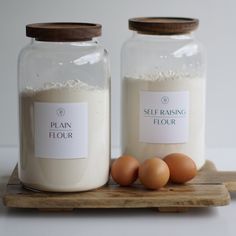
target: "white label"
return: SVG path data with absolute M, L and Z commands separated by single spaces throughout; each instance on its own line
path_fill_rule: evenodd
M 35 156 L 43 158 L 64 159 L 83 158 L 87 158 L 88 154 L 88 107 L 87 103 L 47 103 L 35 102 L 34 105 L 35 136 Z
M 156 143 L 185 143 L 188 141 L 189 123 L 189 91 L 169 92 L 156 92 L 140 91 L 140 114 L 139 137 L 139 142 Z

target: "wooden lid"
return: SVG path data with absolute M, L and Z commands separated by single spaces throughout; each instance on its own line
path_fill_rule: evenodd
M 190 33 L 190 32 L 195 30 L 198 27 L 199 21 L 198 19 L 190 18 L 165 17 L 140 17 L 138 18 L 133 18 L 129 19 L 129 29 L 132 30 L 136 31 L 142 34 L 159 35 L 173 35 Z
M 103 27 L 99 24 L 87 23 L 65 22 L 57 22 L 55 23 L 38 23 L 26 25 L 26 36 L 33 38 L 34 38 L 39 41 L 65 42 L 79 41 L 83 41 L 90 40 L 94 37 L 100 36 L 101 34 L 101 28 Z

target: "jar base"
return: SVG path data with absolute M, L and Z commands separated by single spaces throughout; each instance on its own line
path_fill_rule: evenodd
M 63 190 L 59 188 L 56 188 L 52 189 L 44 186 L 32 184 L 25 183 L 21 182 L 21 183 L 23 187 L 24 188 L 33 192 L 47 192 L 64 193 L 70 193 L 83 192 L 90 191 L 102 188 L 103 186 L 107 185 L 107 184 L 108 181 L 101 185 L 95 186 L 88 188 L 74 188 Z

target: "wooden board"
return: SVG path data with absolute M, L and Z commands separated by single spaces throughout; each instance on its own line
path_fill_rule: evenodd
M 189 208 L 196 207 L 222 206 L 230 203 L 230 198 L 229 191 L 236 191 L 236 172 L 225 172 L 217 171 L 212 163 L 207 161 L 204 167 L 192 181 L 184 185 L 168 185 L 160 190 L 156 191 L 145 190 L 141 184 L 136 184 L 131 187 L 120 187 L 111 181 L 105 186 L 99 189 L 87 192 L 73 193 L 62 193 L 34 192 L 23 188 L 18 178 L 17 167 L 13 172 L 7 185 L 3 200 L 5 206 L 16 208 L 35 208 L 43 210 L 60 210 L 58 211 L 69 210 L 77 208 L 156 208 L 162 211 L 168 212 L 171 211 L 184 211 Z

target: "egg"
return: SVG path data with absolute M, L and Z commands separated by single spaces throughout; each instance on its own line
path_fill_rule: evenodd
M 140 164 L 139 163 L 133 156 L 131 156 L 125 155 L 127 156 L 122 156 L 115 160 L 112 165 L 111 170 L 111 175 L 114 181 L 120 185 L 123 186 L 128 186 L 132 184 L 138 177 L 138 172 Z
M 169 174 L 169 169 L 167 165 L 162 159 L 156 157 L 145 160 L 139 168 L 139 179 L 142 184 L 148 189 L 157 190 L 166 185 L 169 179 L 170 173 Z
M 191 158 L 184 154 L 180 153 L 174 153 L 167 155 L 164 159 L 164 160 L 168 166 L 170 171 L 170 180 L 174 183 L 180 183 L 178 184 L 184 183 L 190 180 L 195 177 L 197 173 L 197 169 L 195 163 Z

